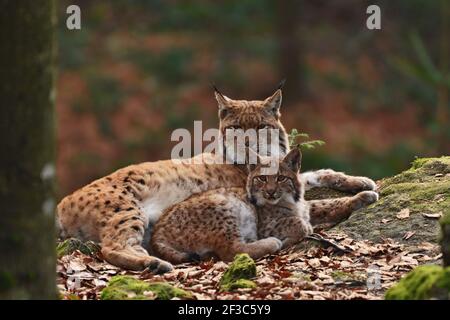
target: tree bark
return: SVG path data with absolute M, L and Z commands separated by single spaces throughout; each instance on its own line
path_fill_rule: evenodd
M 450 146 L 448 140 L 450 139 L 449 128 L 450 123 L 449 122 L 449 84 L 442 80 L 437 89 L 437 109 L 436 116 L 439 126 L 438 149 L 443 155 L 447 154 Z M 442 22 L 441 22 L 440 57 L 440 66 L 441 74 L 445 77 L 449 77 L 449 61 L 450 49 L 449 45 L 450 29 L 450 6 L 447 0 L 441 0 L 441 16 Z
M 287 107 L 301 97 L 305 91 L 302 74 L 301 59 L 302 54 L 299 29 L 301 17 L 300 16 L 301 5 L 302 1 L 298 0 L 281 0 L 276 2 L 276 19 L 278 46 L 278 60 L 280 77 L 286 79 L 286 83 L 283 92 L 283 104 Z
M 54 0 L 27 1 L 23 0 L 0 0 L 0 151 L 0 299 L 56 299 L 55 268 L 54 195 L 54 174 L 55 170 L 54 147 L 55 134 L 54 103 L 54 69 L 56 16 Z

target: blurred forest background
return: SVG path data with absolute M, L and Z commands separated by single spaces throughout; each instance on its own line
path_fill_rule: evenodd
M 380 178 L 406 169 L 415 156 L 434 156 L 449 153 L 448 96 L 450 81 L 448 70 L 450 32 L 447 12 L 450 1 L 400 0 L 393 1 L 335 0 L 292 0 L 280 1 L 258 0 L 178 1 L 146 0 L 82 1 L 64 0 L 59 2 L 59 73 L 57 85 L 58 155 L 57 170 L 60 197 L 99 177 L 128 164 L 169 158 L 174 143 L 170 142 L 170 133 L 177 128 L 193 129 L 193 120 L 204 120 L 204 129 L 217 126 L 217 107 L 210 85 L 213 81 L 229 97 L 243 99 L 263 99 L 272 93 L 281 79 L 287 78 L 281 119 L 289 131 L 293 128 L 309 133 L 312 138 L 326 140 L 326 145 L 315 150 L 305 152 L 303 170 L 328 167 L 354 174 Z M 82 28 L 79 32 L 65 29 L 66 6 L 78 3 L 82 12 Z M 367 30 L 366 25 L 366 7 L 377 3 L 382 9 L 382 30 Z

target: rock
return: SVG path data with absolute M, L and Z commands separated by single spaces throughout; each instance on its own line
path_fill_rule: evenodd
M 57 257 L 60 258 L 65 255 L 69 255 L 75 251 L 78 250 L 84 254 L 89 255 L 93 255 L 97 254 L 100 250 L 100 246 L 92 241 L 89 241 L 85 243 L 80 240 L 73 238 L 65 240 L 57 245 Z
M 336 226 L 334 230 L 344 232 L 354 239 L 364 239 L 379 242 L 386 238 L 390 238 L 403 243 L 413 245 L 424 241 L 437 243 L 439 236 L 439 223 L 437 219 L 429 219 L 423 214 L 434 214 L 450 212 L 450 156 L 436 158 L 424 158 L 413 161 L 411 168 L 395 176 L 381 180 L 379 189 L 380 199 L 375 203 L 367 207 L 354 212 L 349 219 Z M 409 217 L 402 219 L 397 219 L 396 215 L 404 209 L 408 209 L 410 213 Z M 412 237 L 404 236 L 409 232 L 415 232 Z M 449 240 L 445 238 L 448 249 Z M 448 230 L 448 226 L 444 229 Z
M 256 265 L 253 259 L 247 254 L 238 254 L 223 275 L 219 283 L 220 289 L 222 291 L 230 291 L 234 290 L 238 288 L 255 288 L 256 284 L 249 279 L 256 277 Z
M 445 268 L 435 265 L 424 265 L 416 268 L 412 271 L 397 284 L 389 289 L 384 296 L 388 300 L 412 300 L 435 299 L 442 299 L 446 300 L 450 299 L 450 267 Z
M 165 282 L 155 282 L 151 283 L 134 278 L 130 276 L 113 276 L 107 286 L 102 290 L 101 297 L 102 300 L 152 300 L 156 299 L 161 300 L 168 300 L 173 298 L 190 299 L 192 298 L 192 294 L 184 290 L 175 287 Z
M 440 220 L 441 232 L 441 236 L 440 240 L 444 266 L 449 267 L 450 265 L 450 211 L 448 211 Z

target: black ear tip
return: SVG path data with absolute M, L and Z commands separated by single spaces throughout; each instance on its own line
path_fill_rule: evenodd
M 277 90 L 281 90 L 284 86 L 286 81 L 286 78 L 284 78 L 279 84 L 277 88 Z
M 296 144 L 291 150 L 286 157 L 289 155 L 289 159 L 294 159 L 298 157 L 298 160 L 301 161 L 302 156 L 301 147 L 300 149 L 300 144 Z
M 218 88 L 216 87 L 215 83 L 211 83 L 211 86 L 215 92 L 222 95 Z
M 302 157 L 302 153 L 301 148 L 299 143 L 296 147 L 296 148 L 298 151 L 299 160 L 301 161 Z
M 294 153 L 300 154 L 301 156 L 301 151 L 300 144 L 295 144 L 297 145 L 294 145 L 291 151 Z

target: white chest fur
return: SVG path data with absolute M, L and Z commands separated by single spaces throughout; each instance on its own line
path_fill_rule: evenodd
M 197 184 L 189 181 L 181 184 L 179 183 L 165 183 L 157 190 L 150 191 L 148 196 L 141 202 L 141 206 L 147 220 L 147 223 L 154 224 L 159 218 L 165 209 L 186 199 L 193 194 L 201 192 L 202 190 Z
M 250 206 L 243 202 L 239 202 L 237 206 L 236 211 L 239 215 L 238 217 L 239 221 L 239 228 L 242 239 L 246 242 L 257 241 L 257 221 L 255 212 L 253 207 Z

